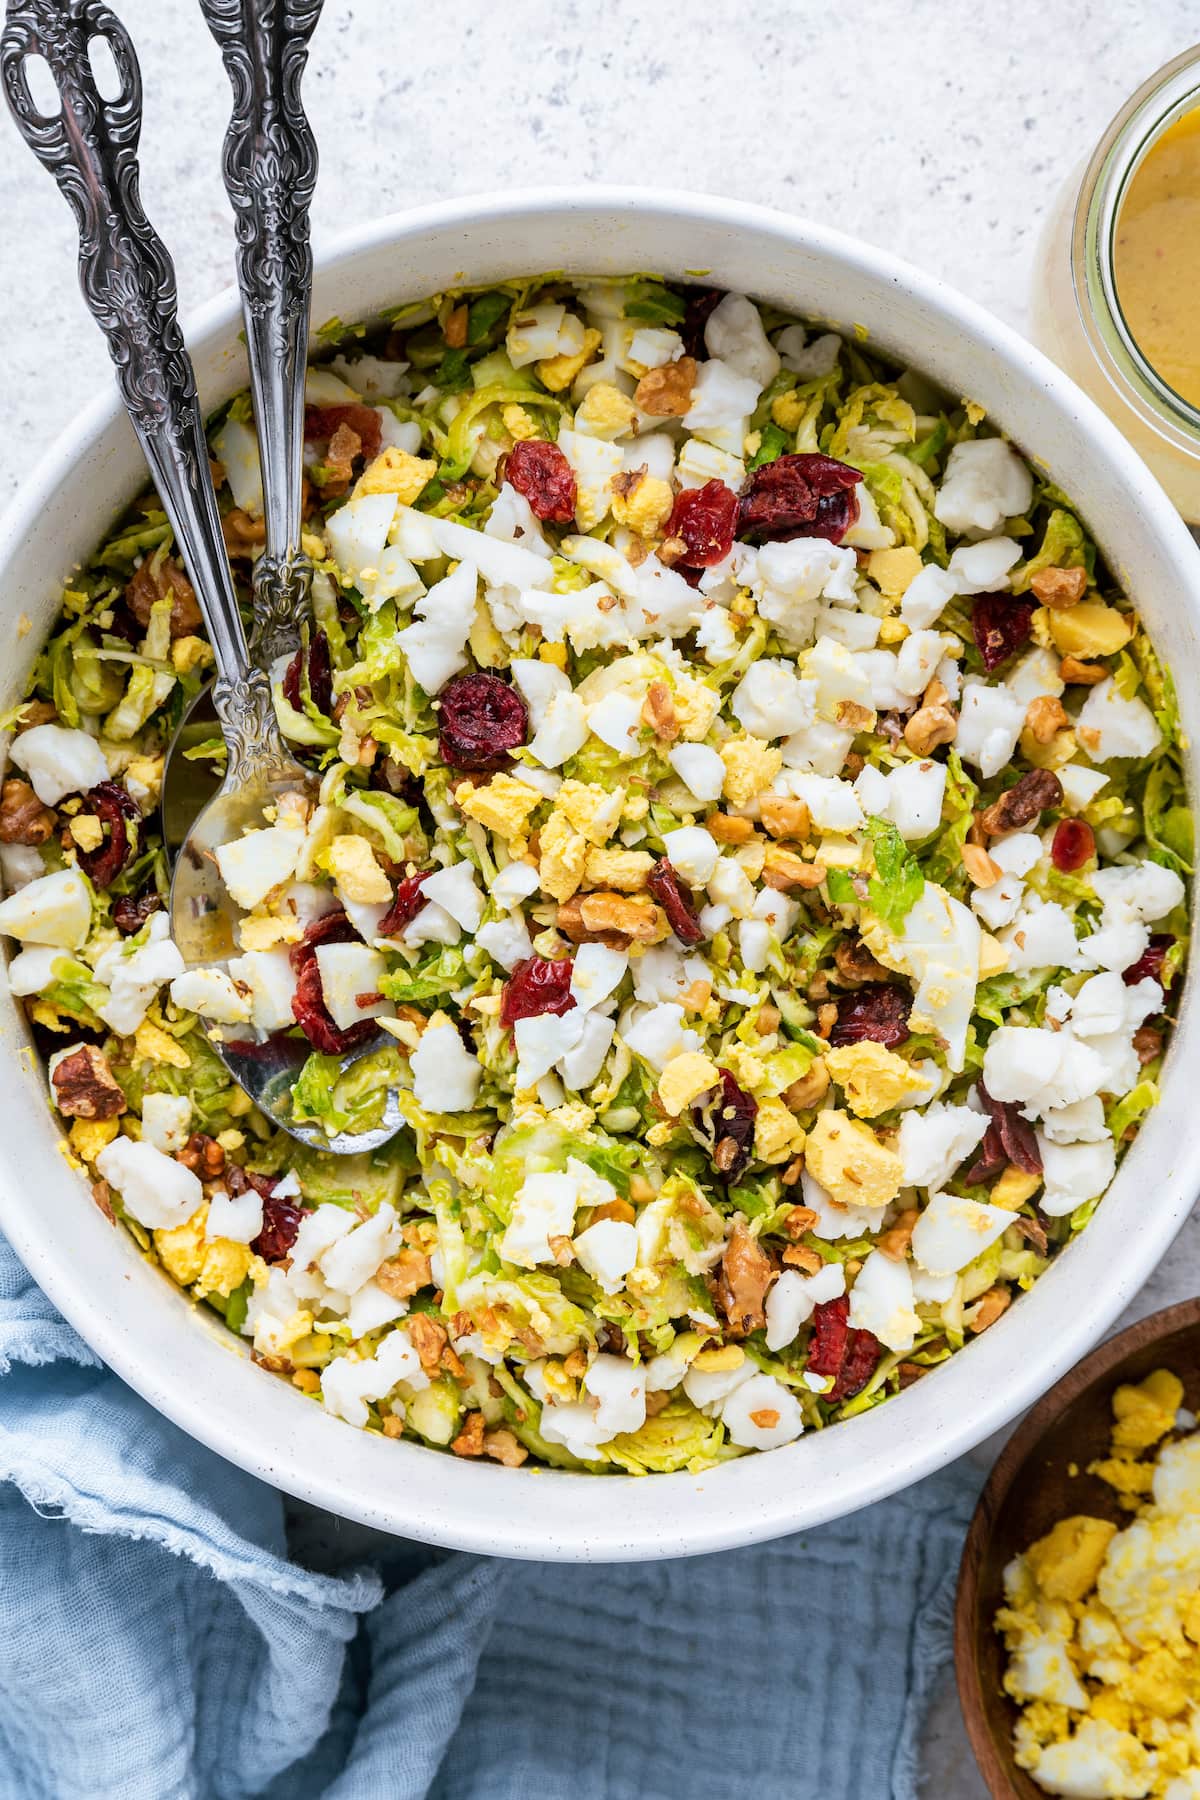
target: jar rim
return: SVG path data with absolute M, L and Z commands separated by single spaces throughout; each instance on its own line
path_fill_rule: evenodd
M 1183 52 L 1153 74 L 1132 96 L 1110 124 L 1090 160 L 1076 202 L 1072 229 L 1071 262 L 1076 305 L 1092 351 L 1111 384 L 1154 431 L 1191 455 L 1200 455 L 1200 410 L 1171 387 L 1145 357 L 1131 331 L 1118 295 L 1114 261 L 1117 223 L 1131 182 L 1150 149 L 1176 121 L 1200 106 L 1200 44 Z

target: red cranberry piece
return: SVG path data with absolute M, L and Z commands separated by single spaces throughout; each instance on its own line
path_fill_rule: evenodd
M 99 819 L 108 829 L 107 840 L 95 850 L 77 852 L 79 864 L 95 887 L 104 890 L 119 876 L 132 855 L 141 814 L 136 802 L 120 784 L 106 780 L 90 790 L 84 797 L 83 810 Z
M 842 1295 L 832 1300 L 817 1304 L 813 1314 L 813 1329 L 807 1357 L 807 1371 L 820 1376 L 836 1376 L 840 1374 L 846 1351 L 849 1333 L 848 1321 L 849 1297 Z
M 703 940 L 704 934 L 692 898 L 669 859 L 663 857 L 658 860 L 647 877 L 647 888 L 663 908 L 672 930 L 681 943 L 693 947 Z
M 519 1019 L 549 1014 L 561 1015 L 573 1009 L 577 1004 L 570 990 L 573 962 L 571 958 L 551 960 L 536 955 L 517 963 L 503 989 L 500 1022 L 503 1029 L 511 1029 Z
M 275 1198 L 273 1194 L 267 1194 L 263 1202 L 263 1223 L 261 1232 L 251 1243 L 251 1250 L 269 1264 L 279 1262 L 291 1251 L 304 1216 L 303 1210 L 287 1201 Z
M 717 288 L 697 289 L 684 289 L 687 296 L 685 316 L 679 329 L 683 342 L 685 353 L 699 360 L 708 360 L 708 353 L 704 333 L 709 317 L 723 298 L 725 291 Z
M 859 989 L 841 996 L 837 1002 L 838 1016 L 830 1035 L 830 1042 L 835 1048 L 871 1039 L 893 1049 L 904 1043 L 910 1035 L 908 1022 L 912 998 L 903 988 L 891 983 L 867 983 Z
M 704 1141 L 716 1172 L 726 1182 L 737 1181 L 750 1159 L 758 1107 L 755 1098 L 743 1089 L 727 1069 L 721 1068 L 721 1084 L 692 1108 L 693 1123 Z
M 329 943 L 341 943 L 359 940 L 359 935 L 344 911 L 339 906 L 310 921 L 306 927 L 302 941 L 292 946 L 289 954 L 292 967 L 298 971 L 309 961 L 318 944 Z
M 449 766 L 471 772 L 491 772 L 506 766 L 510 759 L 510 752 L 527 742 L 529 721 L 525 703 L 516 689 L 494 674 L 482 671 L 455 678 L 442 690 L 439 701 L 439 743 L 442 759 Z
M 1123 973 L 1123 980 L 1126 985 L 1133 986 L 1147 978 L 1162 982 L 1164 961 L 1175 940 L 1170 934 L 1156 933 L 1151 936 L 1148 946 L 1139 960 Z
M 310 695 L 318 710 L 327 715 L 332 713 L 333 698 L 332 687 L 332 667 L 329 643 L 324 631 L 318 628 L 311 637 L 307 653 L 307 669 Z M 300 647 L 288 664 L 282 683 L 284 697 L 295 711 L 302 711 L 303 705 L 301 686 L 301 662 L 305 652 Z
M 576 476 L 564 452 L 554 443 L 539 439 L 517 440 L 509 453 L 504 468 L 504 477 L 528 502 L 533 513 L 542 521 L 562 524 L 573 523 L 577 497 Z
M 1005 593 L 990 593 L 976 596 L 972 613 L 972 626 L 974 638 L 986 671 L 993 672 L 1029 641 L 1037 602 L 1033 599 L 1015 598 Z
M 818 453 L 787 453 L 753 471 L 741 493 L 737 535 L 767 541 L 787 540 L 800 536 L 822 537 L 838 544 L 859 516 L 859 504 L 854 490 L 862 478 L 860 470 Z
M 682 490 L 676 498 L 666 529 L 666 538 L 682 541 L 684 549 L 679 558 L 681 574 L 710 567 L 722 561 L 732 550 L 738 511 L 738 498 L 724 482 L 714 479 L 699 487 Z
M 993 1100 L 981 1080 L 977 1088 L 978 1095 L 990 1115 L 991 1122 L 981 1145 L 981 1155 L 964 1178 L 967 1185 L 976 1185 L 1001 1171 L 1006 1165 L 1011 1164 L 1027 1173 L 1042 1173 L 1042 1159 L 1033 1127 L 1021 1114 L 1015 1104 Z
M 305 409 L 304 436 L 306 441 L 328 443 L 340 425 L 345 425 L 357 434 L 361 443 L 361 454 L 368 462 L 378 455 L 381 447 L 382 425 L 378 411 L 358 402 L 320 407 L 310 406 Z
M 1073 872 L 1084 866 L 1095 854 L 1095 838 L 1091 826 L 1079 818 L 1065 818 L 1058 823 L 1052 840 L 1051 857 L 1055 868 L 1063 872 Z
M 377 1028 L 372 1020 L 364 1020 L 346 1029 L 337 1028 L 324 1002 L 320 970 L 314 950 L 300 970 L 292 1003 L 293 1015 L 307 1038 L 317 1051 L 330 1055 L 340 1055 L 370 1040 Z
M 873 1333 L 864 1329 L 855 1329 L 848 1332 L 848 1345 L 833 1387 L 823 1398 L 830 1404 L 852 1398 L 864 1388 L 874 1372 L 881 1355 L 881 1345 Z
M 113 922 L 121 936 L 131 936 L 136 934 L 151 915 L 162 908 L 163 903 L 155 888 L 147 888 L 136 896 L 121 896 L 113 903 Z
M 403 878 L 397 885 L 391 906 L 380 922 L 378 930 L 380 936 L 389 937 L 398 936 L 417 915 L 425 904 L 422 894 L 423 885 L 434 871 L 428 870 Z

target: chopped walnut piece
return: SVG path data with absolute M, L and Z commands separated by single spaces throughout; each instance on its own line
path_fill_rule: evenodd
M 830 1084 L 830 1078 L 823 1059 L 818 1056 L 805 1074 L 787 1087 L 781 1097 L 785 1105 L 793 1112 L 802 1112 L 816 1107 L 828 1091 Z
M 656 1416 L 664 1410 L 670 1403 L 673 1396 L 670 1390 L 664 1389 L 648 1392 L 645 1399 L 646 1415 L 648 1419 Z
M 902 1391 L 916 1382 L 929 1372 L 927 1368 L 914 1362 L 904 1361 L 898 1365 L 899 1386 Z
M 976 1333 L 980 1333 L 998 1320 L 1011 1304 L 1011 1293 L 1005 1286 L 993 1286 L 984 1293 L 977 1303 L 963 1315 L 969 1329 Z
M 548 1238 L 547 1242 L 556 1265 L 563 1268 L 569 1267 L 574 1260 L 574 1248 L 571 1237 L 567 1235 L 556 1235 Z
M 872 709 L 852 700 L 842 700 L 836 706 L 836 722 L 844 729 L 857 732 L 871 729 L 874 725 L 876 715 Z
M 785 892 L 795 888 L 810 890 L 819 887 L 826 877 L 827 871 L 823 863 L 805 861 L 797 852 L 772 844 L 767 847 L 763 868 L 763 883 L 776 890 Z
M 302 1392 L 312 1395 L 319 1391 L 320 1383 L 320 1378 L 316 1370 L 307 1368 L 301 1368 L 294 1370 L 291 1379 L 292 1385 Z
M 115 1217 L 111 1200 L 111 1189 L 108 1181 L 98 1179 L 91 1184 L 92 1198 L 97 1207 L 111 1224 L 115 1224 Z
M 13 728 L 15 736 L 32 729 L 40 725 L 57 721 L 58 715 L 56 707 L 50 702 L 38 700 L 29 700 L 22 705 L 19 716 Z
M 642 412 L 657 417 L 683 417 L 689 410 L 697 373 L 696 359 L 689 356 L 683 356 L 675 361 L 649 370 L 640 380 L 635 391 L 635 403 Z
M 485 1432 L 483 1440 L 483 1451 L 485 1455 L 507 1467 L 514 1468 L 519 1467 L 527 1460 L 528 1452 L 511 1431 L 505 1428 L 498 1428 Z
M 374 1277 L 380 1288 L 395 1299 L 407 1300 L 433 1281 L 429 1256 L 414 1248 L 407 1248 L 382 1263 Z
M 953 710 L 945 704 L 922 705 L 908 720 L 904 727 L 903 734 L 905 743 L 918 756 L 925 757 L 938 747 L 953 741 L 957 734 L 958 720 Z
M 651 943 L 661 941 L 668 933 L 659 908 L 650 899 L 635 899 L 619 893 L 601 891 L 583 895 L 580 902 L 580 915 L 583 925 L 591 932 L 616 932 L 634 942 Z
M 745 1335 L 765 1325 L 764 1301 L 773 1275 L 772 1265 L 743 1218 L 737 1218 L 722 1259 L 718 1299 L 731 1330 Z
M 572 943 L 598 942 L 617 950 L 627 950 L 632 940 L 620 931 L 591 929 L 585 924 L 582 914 L 583 895 L 578 893 L 570 899 L 558 905 L 555 920 L 556 929 Z
M 1163 1032 L 1152 1025 L 1143 1025 L 1134 1032 L 1131 1043 L 1141 1065 L 1154 1061 L 1163 1052 Z
M 1031 577 L 1030 587 L 1043 606 L 1060 609 L 1072 606 L 1083 600 L 1089 582 L 1085 568 L 1069 568 L 1049 567 L 1038 571 Z
M 353 476 L 354 461 L 363 453 L 363 441 L 359 434 L 343 419 L 338 423 L 329 440 L 317 485 L 323 497 L 327 498 L 341 495 L 349 489 Z
M 1063 799 L 1062 785 L 1056 774 L 1043 768 L 1029 771 L 978 816 L 981 827 L 988 836 L 999 836 L 1026 826 L 1034 825 L 1043 809 L 1061 806 Z
M 679 736 L 680 726 L 675 711 L 672 694 L 667 682 L 656 680 L 649 684 L 641 715 L 642 722 L 650 727 L 659 741 L 665 743 L 673 742 Z
M 93 1045 L 81 1045 L 64 1055 L 55 1065 L 51 1077 L 56 1104 L 63 1116 L 88 1120 L 104 1120 L 116 1117 L 127 1110 L 127 1102 L 103 1052 Z
M 469 319 L 469 306 L 464 302 L 453 308 L 446 318 L 444 329 L 445 342 L 449 348 L 461 348 L 466 345 Z
M 815 1210 L 806 1206 L 798 1205 L 790 1209 L 783 1221 L 783 1228 L 786 1235 L 794 1241 L 798 1240 L 817 1224 L 819 1216 Z
M 175 558 L 152 556 L 143 561 L 126 585 L 125 600 L 137 622 L 145 628 L 149 624 L 152 606 L 170 596 L 172 602 L 170 618 L 170 638 L 175 639 L 193 634 L 201 628 L 203 620 L 194 589 L 181 564 Z
M 821 1005 L 818 1010 L 817 1025 L 817 1031 L 819 1036 L 827 1040 L 837 1022 L 838 1010 L 836 1003 L 828 1002 Z
M 482 1412 L 475 1411 L 467 1414 L 461 1430 L 451 1443 L 452 1452 L 461 1457 L 478 1457 L 484 1453 L 484 1418 Z
M 977 887 L 986 889 L 995 885 L 1001 877 L 1002 869 L 981 846 L 965 842 L 960 853 L 962 863 L 971 881 Z
M 713 813 L 704 820 L 705 827 L 718 842 L 737 845 L 748 843 L 755 836 L 752 820 L 723 813 Z
M 902 1210 L 890 1227 L 882 1233 L 876 1247 L 893 1260 L 902 1261 L 906 1260 L 914 1229 L 920 1214 L 916 1208 Z
M 769 794 L 763 794 L 760 799 L 760 814 L 762 825 L 769 835 L 776 839 L 807 840 L 811 831 L 811 816 L 807 804 L 798 798 Z
M 1058 732 L 1070 725 L 1070 720 L 1059 699 L 1043 695 L 1030 700 L 1026 713 L 1025 727 L 1038 744 L 1045 745 L 1053 741 Z
M 30 783 L 17 778 L 5 779 L 0 790 L 0 843 L 36 846 L 46 842 L 54 832 L 56 821 L 54 810 L 40 803 Z
M 614 1220 L 618 1222 L 632 1224 L 636 1222 L 636 1209 L 626 1200 L 619 1197 L 603 1203 L 592 1210 L 591 1219 L 592 1224 L 605 1220 Z
M 253 559 L 262 554 L 265 548 L 265 524 L 263 520 L 254 518 L 242 509 L 234 507 L 222 515 L 222 531 L 227 551 L 231 558 L 239 557 Z
M 1106 678 L 1109 672 L 1105 666 L 1099 663 L 1083 661 L 1071 655 L 1064 657 L 1060 666 L 1060 676 L 1067 685 L 1093 686 L 1098 684 Z
M 786 1266 L 796 1268 L 805 1274 L 815 1274 L 824 1266 L 824 1262 L 818 1251 L 799 1244 L 791 1244 L 782 1252 L 782 1261 Z
M 203 1133 L 192 1133 L 184 1149 L 178 1153 L 176 1159 L 199 1176 L 202 1181 L 214 1180 L 224 1174 L 226 1166 L 226 1154 L 224 1149 L 213 1137 Z
M 889 981 L 889 971 L 879 963 L 864 941 L 856 935 L 843 935 L 836 940 L 833 951 L 834 960 L 843 986 L 854 988 L 869 982 Z
M 403 1420 L 393 1412 L 383 1415 L 381 1422 L 381 1428 L 384 1436 L 390 1439 L 399 1439 L 403 1434 Z
M 421 1362 L 422 1368 L 427 1375 L 432 1375 L 439 1367 L 447 1341 L 447 1333 L 443 1325 L 426 1313 L 413 1313 L 407 1321 L 407 1330 Z
M 785 1167 L 780 1176 L 781 1183 L 784 1188 L 794 1186 L 801 1179 L 804 1168 L 804 1159 L 802 1153 L 796 1155 Z

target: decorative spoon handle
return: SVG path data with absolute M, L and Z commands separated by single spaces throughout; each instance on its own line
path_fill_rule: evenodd
M 0 77 L 18 128 L 72 206 L 80 229 L 79 272 L 84 299 L 107 339 L 124 401 L 203 610 L 218 667 L 213 696 L 230 752 L 231 770 L 241 762 L 243 750 L 258 758 L 282 750 L 265 675 L 250 668 L 245 637 L 231 578 L 209 466 L 205 430 L 192 365 L 178 324 L 176 283 L 172 260 L 141 206 L 137 154 L 142 114 L 142 87 L 135 51 L 126 30 L 101 0 L 10 0 L 0 48 Z M 27 64 L 38 55 L 46 60 L 58 91 L 60 110 L 52 116 L 40 112 L 30 91 Z M 90 59 L 90 46 L 101 38 L 108 45 L 119 77 L 120 93 L 110 101 L 101 95 Z
M 200 0 L 200 9 L 219 47 L 233 89 L 233 107 L 224 147 L 223 174 L 236 221 L 238 277 L 241 289 L 255 419 L 263 470 L 266 547 L 254 570 L 255 612 L 253 640 L 256 659 L 265 666 L 294 643 L 307 600 L 312 569 L 301 548 L 303 422 L 312 264 L 309 242 L 309 210 L 317 175 L 317 148 L 299 93 L 309 42 L 324 0 Z

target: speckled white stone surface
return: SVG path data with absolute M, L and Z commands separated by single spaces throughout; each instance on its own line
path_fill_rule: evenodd
M 1002 8 L 968 0 L 865 0 L 841 10 L 810 0 L 611 1 L 601 10 L 565 0 L 419 5 L 413 0 L 327 0 L 305 88 L 323 160 L 313 220 L 315 248 L 371 216 L 440 197 L 543 183 L 644 182 L 736 196 L 813 216 L 924 264 L 1022 328 L 1040 224 L 1055 194 L 1133 87 L 1196 36 L 1190 0 L 1012 0 Z M 0 294 L 7 454 L 0 465 L 0 501 L 107 374 L 106 352 L 75 288 L 73 224 L 63 203 L 4 121 L 0 121 Z M 142 159 L 145 205 L 176 257 L 184 312 L 231 280 L 231 224 L 218 169 L 228 94 L 218 55 L 192 0 L 115 0 L 139 50 L 147 93 Z M 978 1800 L 983 1794 L 948 1690 L 931 1718 L 926 1747 L 927 1791 L 941 1800 Z M 1200 1288 L 1200 1220 L 1193 1218 L 1129 1315 L 1138 1317 Z

